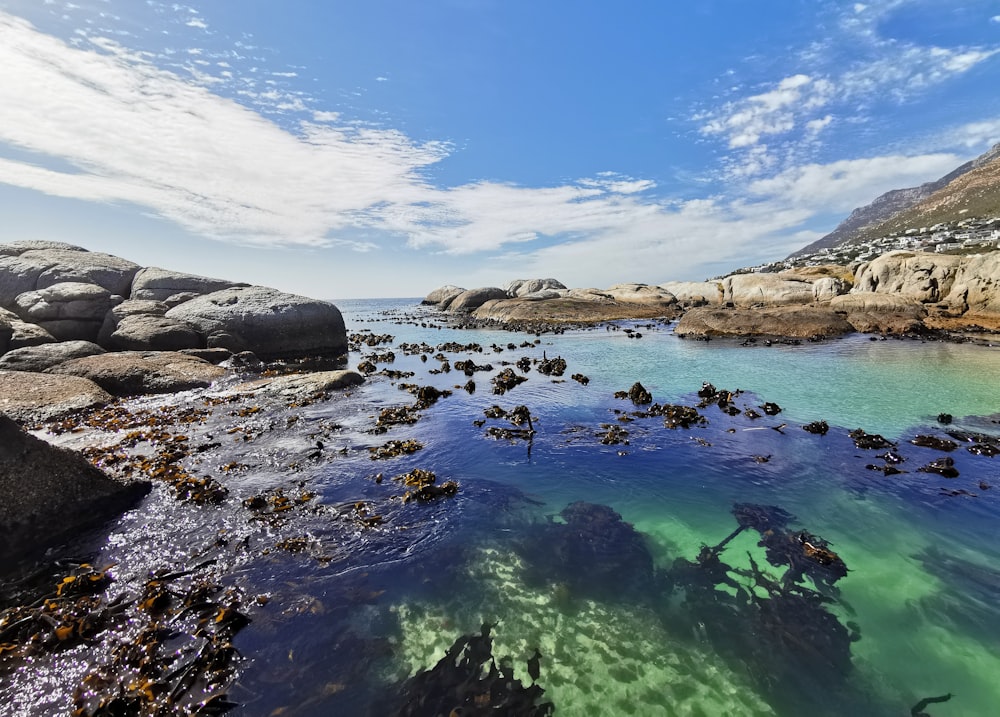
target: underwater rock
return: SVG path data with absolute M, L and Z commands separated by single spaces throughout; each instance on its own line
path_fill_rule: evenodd
M 562 376 L 567 367 L 567 363 L 564 358 L 558 357 L 548 360 L 543 351 L 543 359 L 538 363 L 536 368 L 538 372 L 545 375 Z
M 636 382 L 629 390 L 627 394 L 628 398 L 636 405 L 647 405 L 652 403 L 653 398 L 651 394 L 640 382 Z
M 878 434 L 869 434 L 860 428 L 849 432 L 849 436 L 858 448 L 866 450 L 895 447 L 895 444 L 882 436 Z
M 574 502 L 559 513 L 562 523 L 552 519 L 529 529 L 517 548 L 525 560 L 525 580 L 530 584 L 558 583 L 565 587 L 569 596 L 614 601 L 642 602 L 649 599 L 654 582 L 653 560 L 643 537 L 615 511 L 608 506 L 584 502 Z
M 497 395 L 502 395 L 520 384 L 528 380 L 526 377 L 516 374 L 512 369 L 508 367 L 491 379 L 493 386 L 493 393 Z
M 804 430 L 810 433 L 818 435 L 826 435 L 829 429 L 829 424 L 824 420 L 809 423 L 803 426 Z

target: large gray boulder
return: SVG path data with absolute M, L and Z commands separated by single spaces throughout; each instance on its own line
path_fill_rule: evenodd
M 165 302 L 173 306 L 194 297 L 237 286 L 247 286 L 246 284 L 168 270 L 156 267 L 148 267 L 139 270 L 133 279 L 130 298 L 138 300 L 149 300 Z
M 30 372 L 0 370 L 0 412 L 24 423 L 35 423 L 106 405 L 114 400 L 112 396 L 88 379 L 79 377 Z
M 605 292 L 616 301 L 628 303 L 671 305 L 676 304 L 676 297 L 668 291 L 658 286 L 638 283 L 627 283 L 610 286 Z
M 137 264 L 111 255 L 87 251 L 77 247 L 31 249 L 15 255 L 0 256 L 0 306 L 13 308 L 16 297 L 24 293 L 46 288 L 58 283 L 75 282 L 95 284 L 107 290 L 109 294 L 129 296 L 133 277 L 140 268 Z
M 678 301 L 684 304 L 693 306 L 708 305 L 721 305 L 725 299 L 721 282 L 696 282 L 672 281 L 658 285 L 663 289 L 674 295 Z
M 106 314 L 98 336 L 98 343 L 110 350 L 119 351 L 172 351 L 205 348 L 205 340 L 192 326 L 180 320 L 166 318 L 165 313 L 170 308 L 167 303 L 153 300 L 127 300 L 114 307 Z
M 14 332 L 10 319 L 0 315 L 0 356 L 9 350 Z
M 173 392 L 206 387 L 226 374 L 226 370 L 195 356 L 176 352 L 111 352 L 66 361 L 48 369 L 49 373 L 86 378 L 114 396 L 123 396 Z
M 730 302 L 737 306 L 779 306 L 812 303 L 815 299 L 814 287 L 811 281 L 784 278 L 777 274 L 759 273 L 748 273 L 725 277 L 722 281 L 725 302 Z
M 65 242 L 45 240 L 15 240 L 15 241 L 4 243 L 0 243 L 0 256 L 19 256 L 27 251 L 36 250 L 45 250 L 54 249 L 85 252 L 87 250 L 82 247 Z
M 958 268 L 947 300 L 958 308 L 975 314 L 988 313 L 1000 313 L 1000 252 L 996 252 L 965 257 Z
M 38 554 L 68 538 L 75 537 L 83 530 L 93 528 L 121 513 L 130 507 L 150 489 L 147 483 L 134 483 L 126 486 L 111 479 L 84 459 L 80 454 L 54 446 L 23 431 L 11 418 L 0 414 L 0 560 L 7 564 L 11 561 Z
M 455 297 L 448 305 L 448 311 L 455 313 L 470 313 L 487 302 L 492 300 L 509 298 L 507 293 L 504 289 L 497 287 L 484 287 L 480 288 L 467 290 Z
M 425 297 L 421 303 L 425 305 L 432 305 L 437 306 L 442 309 L 448 308 L 448 304 L 455 298 L 466 291 L 464 288 L 453 285 L 445 285 L 432 291 Z
M 532 279 L 528 280 L 522 279 L 515 280 L 509 283 L 505 288 L 509 296 L 514 297 L 521 297 L 531 294 L 535 294 L 547 290 L 565 290 L 568 288 L 564 284 L 553 278 L 545 279 Z
M 846 319 L 857 331 L 865 333 L 896 334 L 917 333 L 923 331 L 925 327 L 924 320 L 928 314 L 925 306 L 916 300 L 905 296 L 872 292 L 853 292 L 832 298 L 829 304 L 832 309 L 845 315 Z
M 264 359 L 310 355 L 337 356 L 347 353 L 346 327 L 340 311 L 331 303 L 285 293 L 268 287 L 251 286 L 226 289 L 195 298 L 169 310 L 165 316 L 190 324 L 205 338 L 207 347 L 225 348 L 234 352 L 251 351 Z
M 24 292 L 15 298 L 14 309 L 22 320 L 39 325 L 58 340 L 96 340 L 107 312 L 122 300 L 121 296 L 112 294 L 106 289 L 93 283 L 73 282 L 61 282 L 42 289 Z
M 74 340 L 24 347 L 12 350 L 0 357 L 0 370 L 5 370 L 41 372 L 68 360 L 105 353 L 103 348 L 94 343 L 80 340 Z

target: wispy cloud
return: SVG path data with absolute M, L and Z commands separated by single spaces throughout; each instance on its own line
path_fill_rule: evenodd
M 841 9 L 832 22 L 833 33 L 823 40 L 811 42 L 798 53 L 798 72 L 758 86 L 758 90 L 694 114 L 692 118 L 704 137 L 722 139 L 730 152 L 725 164 L 730 177 L 743 178 L 806 162 L 820 131 L 842 122 L 860 123 L 866 120 L 873 107 L 886 99 L 903 104 L 931 88 L 972 70 L 1000 53 L 1000 46 L 988 47 L 923 45 L 882 35 L 882 20 L 913 0 L 882 0 Z

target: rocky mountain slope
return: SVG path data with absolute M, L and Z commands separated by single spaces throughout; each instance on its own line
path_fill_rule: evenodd
M 938 223 L 959 221 L 966 218 L 1000 216 L 1000 143 L 983 155 L 962 165 L 940 179 L 912 188 L 892 190 L 878 197 L 870 204 L 855 209 L 834 231 L 791 255 L 793 257 L 814 253 L 820 249 L 867 241 L 912 227 L 930 226 Z

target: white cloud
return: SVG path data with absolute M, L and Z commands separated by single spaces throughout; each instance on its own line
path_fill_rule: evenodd
M 990 18 L 990 21 L 996 23 L 1000 23 L 1000 15 L 997 15 Z

